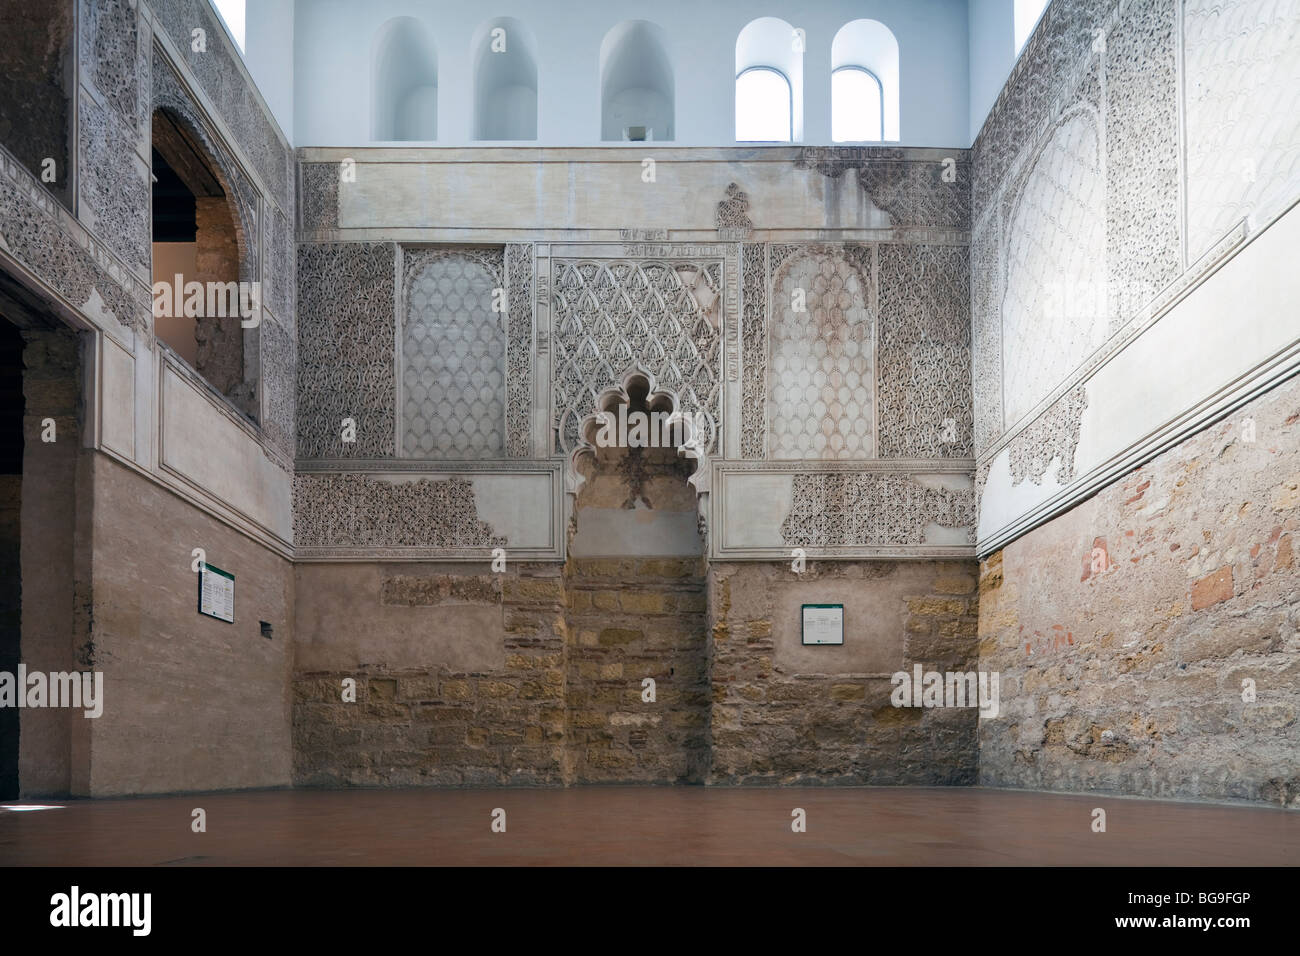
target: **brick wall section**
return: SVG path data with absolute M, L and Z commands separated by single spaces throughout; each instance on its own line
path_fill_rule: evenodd
M 1066 790 L 1094 790 L 1159 797 L 1253 800 L 1300 808 L 1300 581 L 1293 549 L 1300 529 L 1300 379 L 1293 379 L 982 562 L 979 630 L 981 667 L 1002 672 L 1003 717 L 980 723 L 980 782 L 984 785 Z M 1242 700 L 1245 680 L 1255 683 L 1256 701 Z
M 567 680 L 568 744 L 574 782 L 702 783 L 707 773 L 709 704 L 704 572 L 702 560 L 681 558 L 571 559 L 565 571 L 569 609 Z M 643 701 L 643 679 L 654 679 L 655 701 Z
M 713 698 L 712 715 L 713 762 L 711 783 L 931 784 L 968 785 L 976 781 L 975 710 L 896 708 L 891 704 L 891 674 L 920 662 L 928 669 L 969 671 L 975 666 L 977 607 L 975 562 L 892 562 L 811 562 L 797 580 L 803 596 L 794 593 L 795 577 L 788 564 L 719 564 L 711 567 L 709 577 Z M 797 633 L 780 633 L 773 620 L 802 603 L 845 581 L 871 603 L 876 597 L 892 621 L 884 633 L 865 638 L 851 623 L 847 606 L 845 642 L 881 641 L 875 669 L 837 673 L 803 673 L 781 664 L 777 640 L 798 643 Z M 744 587 L 744 601 L 733 599 Z M 902 589 L 894 582 L 906 575 Z
M 499 608 L 504 632 L 504 667 L 485 671 L 456 671 L 443 667 L 421 670 L 399 669 L 377 662 L 346 671 L 295 673 L 293 719 L 295 784 L 304 786 L 519 785 L 556 785 L 564 782 L 565 698 L 565 634 L 563 579 L 557 566 L 520 564 L 500 574 L 439 574 L 417 577 L 390 574 L 376 600 L 422 608 L 435 617 L 446 602 Z M 356 679 L 356 703 L 342 701 L 342 680 Z

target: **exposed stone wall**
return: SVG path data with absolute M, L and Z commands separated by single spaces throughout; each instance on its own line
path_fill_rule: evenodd
M 891 704 L 891 675 L 919 663 L 928 671 L 974 670 L 976 651 L 976 564 L 972 561 L 813 563 L 797 575 L 788 564 L 714 564 L 709 571 L 713 706 L 711 713 L 713 756 L 711 783 L 783 783 L 965 785 L 976 780 L 976 710 L 897 708 Z M 802 646 L 800 610 L 803 603 L 843 603 L 845 608 L 844 646 Z
M 571 559 L 566 569 L 566 592 L 568 601 L 567 688 L 568 745 L 574 782 L 702 783 L 709 763 L 708 741 L 709 693 L 703 561 L 689 558 Z M 653 679 L 653 701 L 642 681 Z
M 1119 792 L 1157 797 L 1256 800 L 1300 808 L 1300 575 L 1294 557 L 1300 514 L 1300 382 L 1294 378 L 1162 455 L 1088 500 L 990 556 L 980 567 L 980 666 L 1002 673 L 1003 717 L 980 723 L 980 784 L 992 786 Z M 1255 701 L 1243 701 L 1243 681 L 1254 681 Z
M 565 636 L 563 581 L 556 565 L 511 566 L 506 574 L 493 574 L 483 566 L 304 564 L 297 567 L 300 639 L 296 654 L 294 682 L 294 782 L 306 786 L 361 786 L 557 784 L 564 780 Z M 343 700 L 343 680 L 356 680 L 356 702 Z

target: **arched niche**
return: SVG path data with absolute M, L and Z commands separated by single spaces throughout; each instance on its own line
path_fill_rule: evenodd
M 377 32 L 372 48 L 372 139 L 379 141 L 433 141 L 437 136 L 438 65 L 436 49 L 428 30 L 420 21 L 410 17 L 395 17 L 385 22 Z
M 660 26 L 643 20 L 630 20 L 615 26 L 604 36 L 600 51 L 601 100 L 601 139 L 605 141 L 641 140 L 670 141 L 674 138 L 675 104 L 674 70 L 667 52 L 667 35 Z
M 803 105 L 804 88 L 803 63 L 805 35 L 786 21 L 775 17 L 762 17 L 752 21 L 743 28 L 738 37 L 735 51 L 737 140 L 745 138 L 743 125 L 749 105 L 745 99 L 757 92 L 766 97 L 775 97 L 783 87 L 773 82 L 767 82 L 767 70 L 785 79 L 789 98 L 787 108 L 775 101 L 764 105 L 772 109 L 785 108 L 789 111 L 789 134 L 780 138 L 784 141 L 798 141 L 802 139 L 804 126 Z
M 832 42 L 832 72 L 852 68 L 865 71 L 877 81 L 880 87 L 883 134 L 883 141 L 898 141 L 900 136 L 899 87 L 899 47 L 893 32 L 881 22 L 870 19 L 858 19 L 845 24 L 836 34 Z M 832 113 L 837 107 L 844 108 L 842 104 L 832 102 Z
M 499 17 L 486 22 L 476 30 L 471 45 L 474 82 L 473 139 L 483 141 L 532 141 L 537 139 L 538 79 L 536 45 L 531 33 L 519 20 L 509 17 Z

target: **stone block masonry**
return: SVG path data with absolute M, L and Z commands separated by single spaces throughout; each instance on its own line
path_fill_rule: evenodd
M 981 669 L 1001 671 L 1003 717 L 979 724 L 981 785 L 1134 794 L 1163 798 L 1244 799 L 1300 808 L 1300 579 L 1293 550 L 1300 523 L 1300 379 L 1293 378 L 1074 508 L 985 559 L 980 570 L 979 651 Z
M 976 568 L 974 561 L 876 562 L 810 562 L 800 575 L 787 564 L 714 564 L 709 571 L 712 706 L 711 710 L 712 764 L 710 782 L 749 784 L 859 784 L 966 785 L 976 782 L 976 710 L 897 708 L 891 704 L 891 675 L 919 663 L 927 670 L 967 671 L 975 668 L 977 623 Z M 800 643 L 799 614 L 802 603 L 844 603 L 845 645 L 807 648 Z

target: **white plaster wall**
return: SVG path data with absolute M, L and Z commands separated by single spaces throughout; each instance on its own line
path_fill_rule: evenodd
M 998 96 L 1019 54 L 1014 45 L 1014 0 L 968 0 L 969 85 L 969 142 L 973 143 Z
M 255 18 L 251 8 L 284 0 L 259 0 L 249 6 L 250 64 L 262 64 L 254 29 L 279 30 L 271 44 L 282 53 L 293 50 L 293 143 L 304 146 L 356 145 L 370 142 L 369 52 L 374 34 L 391 16 L 415 16 L 428 26 L 439 56 L 439 145 L 470 145 L 473 107 L 471 36 L 489 17 L 512 16 L 523 22 L 535 37 L 538 71 L 538 145 L 596 145 L 601 142 L 600 45 L 609 29 L 626 20 L 646 18 L 665 29 L 676 81 L 676 145 L 732 145 L 734 132 L 734 69 L 736 36 L 747 23 L 760 16 L 777 16 L 806 31 L 804 143 L 830 144 L 830 66 L 832 38 L 844 23 L 865 16 L 882 21 L 894 32 L 900 47 L 901 144 L 950 147 L 969 143 L 967 0 L 879 0 L 867 6 L 850 0 L 827 0 L 813 4 L 787 0 L 764 6 L 732 0 L 706 3 L 666 0 L 650 7 L 635 0 L 608 0 L 602 3 L 512 1 L 489 10 L 472 5 L 414 0 L 297 0 L 290 23 Z M 257 82 L 281 83 L 274 71 L 257 66 Z M 274 110 L 283 99 L 282 92 L 263 90 Z

